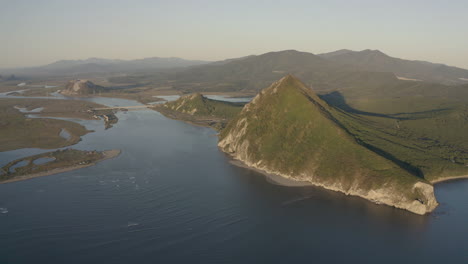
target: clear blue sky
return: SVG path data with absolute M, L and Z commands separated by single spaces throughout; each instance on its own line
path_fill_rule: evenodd
M 95 0 L 0 0 L 0 68 L 46 64 L 61 59 L 83 59 L 91 57 L 130 59 L 156 56 L 161 57 L 175 56 L 190 59 L 217 60 L 287 49 L 293 49 L 315 53 L 326 52 L 344 48 L 356 50 L 377 49 L 396 57 L 425 60 L 468 68 L 468 0 L 437 1 L 433 0 L 395 0 L 391 1 L 369 0 L 273 1 L 248 1 L 244 0 L 230 1 L 219 1 Z

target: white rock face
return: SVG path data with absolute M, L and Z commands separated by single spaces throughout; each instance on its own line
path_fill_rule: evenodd
M 100 87 L 91 82 L 87 80 L 71 80 L 66 86 L 66 88 L 60 93 L 67 95 L 85 95 L 92 94 L 98 91 Z

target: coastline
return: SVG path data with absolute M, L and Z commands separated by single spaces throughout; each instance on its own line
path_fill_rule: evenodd
M 397 209 L 401 209 L 420 216 L 426 215 L 432 212 L 437 206 L 428 212 L 427 209 L 423 211 L 418 208 L 413 208 L 415 203 L 395 203 L 387 199 L 379 199 L 383 197 L 378 193 L 379 190 L 364 194 L 356 190 L 351 190 L 345 191 L 336 186 L 323 184 L 322 183 L 305 181 L 297 181 L 293 179 L 278 175 L 273 174 L 246 164 L 243 161 L 239 160 L 228 154 L 229 157 L 231 158 L 230 163 L 234 165 L 252 170 L 257 172 L 263 174 L 266 180 L 271 183 L 287 187 L 301 187 L 312 186 L 324 188 L 324 189 L 341 193 L 347 196 L 353 196 L 361 198 L 375 204 L 388 206 L 393 207 Z M 433 187 L 433 185 L 428 183 L 427 185 Z
M 468 175 L 462 175 L 458 176 L 451 176 L 439 179 L 437 179 L 433 181 L 431 181 L 431 185 L 432 183 L 433 185 L 450 181 L 452 181 L 466 179 L 468 179 Z
M 226 120 L 224 119 L 217 118 L 213 117 L 202 119 L 204 118 L 197 118 L 191 115 L 171 110 L 161 107 L 163 105 L 156 105 L 152 107 L 147 108 L 155 111 L 170 119 L 184 122 L 195 126 L 213 128 L 214 130 L 218 130 L 212 125 L 219 123 L 226 122 Z
M 247 165 L 241 161 L 233 158 L 229 156 L 230 160 L 229 163 L 238 167 L 244 168 L 247 169 L 260 173 L 265 176 L 265 179 L 269 182 L 273 184 L 290 187 L 317 186 L 307 181 L 300 181 L 287 178 L 286 178 L 282 176 L 270 173 L 267 172 Z
M 116 149 L 112 149 L 114 150 L 107 150 L 102 152 L 104 156 L 103 158 L 92 163 L 83 165 L 75 165 L 67 167 L 59 168 L 47 171 L 19 176 L 0 182 L 0 184 L 4 184 L 14 182 L 27 180 L 40 177 L 52 175 L 61 173 L 80 169 L 96 165 L 99 162 L 110 159 L 114 158 L 120 155 L 121 151 L 122 150 Z

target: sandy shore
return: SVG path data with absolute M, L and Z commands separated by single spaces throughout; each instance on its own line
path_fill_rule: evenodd
M 239 160 L 232 159 L 231 158 L 230 163 L 236 166 L 244 168 L 255 171 L 264 175 L 267 181 L 268 181 L 274 184 L 285 186 L 293 187 L 310 186 L 316 186 L 311 183 L 306 181 L 300 181 L 286 178 L 282 176 L 274 174 L 268 173 L 262 170 L 248 166 Z
M 468 175 L 461 175 L 459 176 L 455 176 L 447 177 L 440 179 L 438 179 L 430 182 L 433 184 L 442 183 L 444 182 L 457 180 L 462 179 L 468 179 Z
M 98 163 L 99 162 L 117 157 L 121 152 L 121 151 L 117 149 L 115 150 L 111 150 L 103 151 L 103 153 L 104 157 L 101 159 L 89 164 L 83 165 L 77 165 L 66 167 L 61 168 L 57 168 L 52 170 L 36 173 L 19 176 L 0 182 L 0 184 L 21 181 L 39 177 L 47 176 L 60 173 L 76 170 L 92 166 Z

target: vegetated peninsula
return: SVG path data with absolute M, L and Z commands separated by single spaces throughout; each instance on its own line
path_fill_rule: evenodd
M 435 209 L 438 204 L 434 195 L 433 187 L 429 182 L 410 173 L 393 162 L 377 154 L 363 146 L 335 119 L 331 113 L 334 109 L 293 76 L 289 75 L 260 92 L 251 102 L 244 107 L 241 113 L 228 123 L 227 127 L 220 133 L 219 148 L 249 166 L 265 172 L 282 176 L 289 179 L 306 182 L 329 189 L 365 198 L 374 202 L 388 205 L 407 210 L 417 214 L 425 214 Z
M 81 140 L 81 136 L 91 132 L 82 125 L 68 120 L 61 120 L 55 118 L 72 118 L 90 120 L 104 119 L 104 124 L 106 128 L 112 127 L 118 120 L 112 110 L 95 110 L 106 106 L 91 102 L 72 100 L 54 100 L 22 98 L 18 99 L 14 98 L 0 98 L 0 152 L 31 147 L 37 148 L 52 149 L 64 147 L 76 144 Z M 61 136 L 62 131 L 66 131 L 69 138 Z
M 182 120 L 197 125 L 212 127 L 217 130 L 220 130 L 226 126 L 227 122 L 238 114 L 246 103 L 240 103 L 226 102 L 209 99 L 199 93 L 195 93 L 181 97 L 173 102 L 168 102 L 164 104 L 155 105 L 154 109 L 168 117 L 174 119 Z
M 71 149 L 64 149 L 23 158 L 10 162 L 0 169 L 0 184 L 5 183 L 19 181 L 56 174 L 88 167 L 94 165 L 98 162 L 116 157 L 120 154 L 120 150 L 94 151 L 87 151 Z

